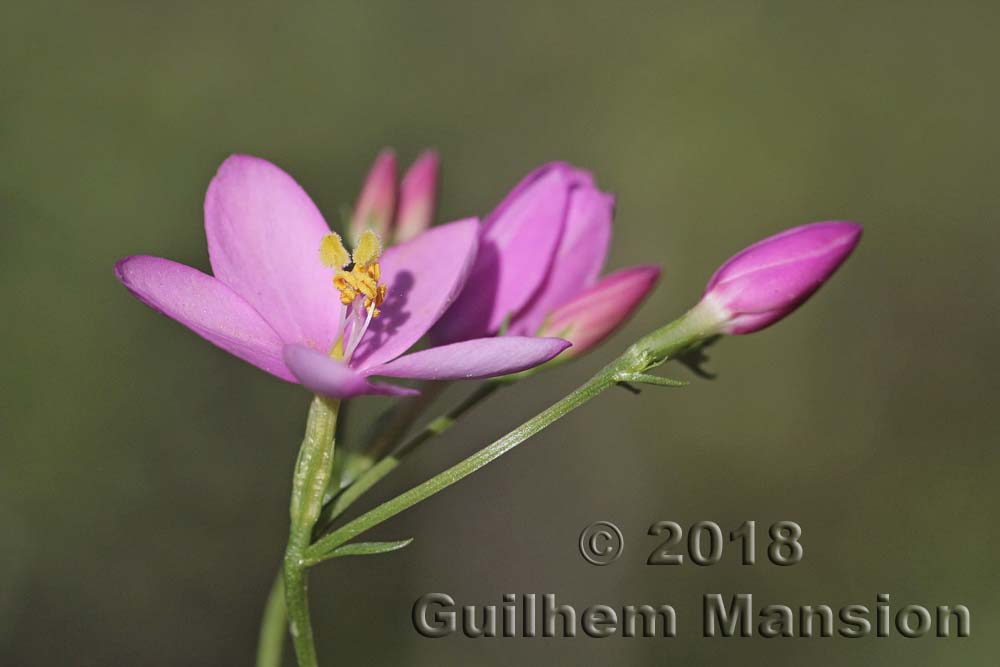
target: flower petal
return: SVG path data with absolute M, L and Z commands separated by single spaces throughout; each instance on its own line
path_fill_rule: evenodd
M 214 275 L 240 295 L 257 310 L 285 342 L 303 342 L 326 350 L 332 346 L 341 312 L 338 293 L 331 285 L 331 271 L 322 265 L 318 256 L 321 240 L 330 231 L 321 214 L 308 196 L 294 180 L 279 168 L 264 160 L 246 156 L 232 156 L 224 162 L 209 187 L 205 203 L 205 220 L 210 258 Z
M 419 394 L 417 390 L 381 383 L 372 383 L 346 364 L 336 360 L 317 350 L 299 345 L 286 345 L 283 352 L 284 362 L 301 384 L 315 393 L 336 398 L 346 399 L 362 395 L 382 395 L 407 396 Z
M 351 360 L 352 368 L 363 369 L 387 362 L 403 353 L 419 340 L 453 302 L 462 288 L 476 254 L 480 223 L 474 218 L 435 227 L 407 242 L 387 248 L 380 261 L 382 281 L 388 288 L 386 299 L 380 308 L 380 315 L 372 320 Z
M 503 336 L 470 340 L 432 348 L 405 355 L 385 364 L 366 369 L 364 374 L 430 380 L 473 379 L 500 376 L 521 371 L 542 364 L 556 356 L 571 345 L 567 341 L 557 338 L 547 338 Z
M 408 241 L 428 228 L 432 223 L 437 193 L 439 169 L 439 157 L 435 151 L 428 150 L 422 153 L 408 170 L 403 178 L 400 190 L 400 198 L 393 240 L 397 243 Z
M 733 334 L 752 333 L 771 325 L 794 311 L 828 280 L 853 251 L 859 242 L 863 231 L 861 225 L 846 221 L 826 221 L 799 226 L 759 241 L 738 253 L 723 264 L 711 278 L 702 299 L 715 308 L 725 320 L 721 330 Z
M 349 226 L 352 243 L 356 244 L 362 233 L 367 230 L 374 231 L 380 238 L 388 239 L 395 210 L 397 169 L 395 153 L 391 150 L 385 149 L 379 153 L 367 176 L 355 206 Z
M 224 283 L 191 267 L 162 258 L 147 256 L 132 256 L 120 260 L 115 267 L 115 274 L 125 287 L 149 307 L 179 322 L 207 340 L 230 353 L 282 379 L 294 382 L 294 378 L 284 364 L 281 356 L 282 342 L 278 335 L 253 307 Z
M 549 313 L 570 300 L 582 290 L 594 284 L 602 269 L 608 252 L 614 208 L 614 196 L 592 187 L 580 187 L 574 189 L 571 194 L 565 229 L 548 274 L 545 280 L 530 302 L 512 321 L 509 331 L 511 335 L 532 335 L 536 333 Z
M 498 218 L 504 215 L 510 207 L 516 203 L 523 194 L 534 186 L 538 180 L 553 171 L 559 171 L 563 173 L 571 185 L 583 187 L 594 187 L 594 179 L 590 172 L 576 167 L 566 162 L 554 161 L 537 167 L 526 175 L 508 194 L 492 212 L 485 222 L 491 225 Z
M 654 286 L 658 279 L 661 270 L 656 266 L 638 266 L 616 272 L 607 276 L 552 313 L 541 328 L 540 335 L 553 335 L 563 337 L 571 341 L 573 346 L 566 356 L 577 356 L 597 345 L 610 335 L 631 316 Z
M 434 330 L 434 340 L 441 342 L 450 342 L 495 334 L 505 320 L 523 307 L 538 289 L 548 272 L 563 230 L 570 187 L 591 181 L 588 174 L 563 163 L 551 163 L 543 166 L 529 174 L 505 199 L 485 222 L 478 255 L 465 289 L 453 308 L 444 316 Z

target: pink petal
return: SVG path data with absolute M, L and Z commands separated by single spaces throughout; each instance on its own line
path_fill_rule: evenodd
M 419 340 L 453 302 L 462 288 L 476 254 L 480 223 L 475 219 L 468 219 L 432 228 L 408 242 L 387 248 L 380 261 L 382 281 L 389 288 L 379 316 L 373 319 L 351 360 L 352 367 L 362 370 L 391 360 L 403 353 Z
M 828 280 L 859 244 L 863 229 L 859 224 L 845 221 L 826 221 L 799 226 L 757 242 L 726 261 L 711 278 L 702 299 L 714 307 L 726 321 L 721 329 L 727 333 L 742 334 L 755 332 L 773 324 L 794 311 Z
M 485 221 L 490 225 L 498 218 L 506 213 L 508 209 L 518 201 L 526 191 L 532 188 L 540 178 L 553 171 L 561 171 L 572 186 L 585 187 L 595 185 L 593 177 L 590 172 L 576 167 L 566 162 L 554 161 L 537 167 L 526 175 L 507 195 Z
M 603 267 L 607 255 L 611 234 L 611 226 L 614 210 L 614 197 L 591 187 L 580 187 L 572 190 L 565 229 L 548 275 L 531 301 L 512 321 L 509 331 L 511 335 L 532 335 L 536 333 L 549 313 L 595 282 Z
M 122 259 L 115 265 L 115 274 L 124 286 L 149 307 L 179 322 L 212 343 L 232 354 L 282 379 L 294 382 L 294 378 L 285 366 L 281 357 L 282 342 L 278 335 L 248 303 L 222 282 L 191 267 L 165 259 L 147 256 L 135 256 Z
M 659 266 L 639 266 L 616 272 L 607 276 L 552 313 L 538 334 L 560 336 L 572 342 L 574 346 L 566 355 L 576 356 L 590 349 L 605 339 L 626 321 L 635 311 L 657 282 L 660 272 Z
M 424 151 L 408 170 L 402 181 L 400 192 L 400 198 L 394 233 L 394 239 L 396 243 L 408 241 L 429 227 L 433 218 L 436 200 L 439 174 L 439 159 L 436 151 Z
M 381 395 L 408 396 L 420 393 L 416 390 L 383 383 L 372 383 L 343 362 L 332 359 L 328 355 L 314 349 L 298 345 L 287 345 L 284 349 L 284 362 L 301 384 L 315 393 L 336 398 L 346 399 L 362 395 Z
M 400 357 L 388 363 L 366 369 L 365 374 L 429 380 L 449 380 L 482 378 L 500 376 L 525 370 L 549 361 L 571 345 L 560 338 L 512 337 L 499 337 L 477 339 L 431 348 Z
M 516 187 L 489 217 L 485 223 L 478 256 L 464 291 L 454 306 L 435 327 L 434 339 L 441 342 L 450 342 L 495 334 L 505 320 L 526 305 L 547 274 L 563 231 L 570 187 L 591 181 L 589 175 L 562 163 L 552 163 L 535 170 Z
M 254 307 L 285 342 L 301 342 L 325 349 L 332 347 L 341 310 L 337 291 L 331 285 L 331 270 L 321 264 L 318 253 L 321 240 L 329 229 L 318 209 L 297 183 L 282 170 L 267 161 L 247 156 L 233 156 L 226 160 L 209 186 L 205 203 L 205 221 L 212 272 Z
M 350 224 L 350 233 L 352 242 L 356 242 L 362 232 L 366 230 L 374 231 L 381 239 L 388 239 L 395 210 L 397 167 L 395 154 L 392 150 L 386 149 L 379 153 L 368 174 L 353 211 Z

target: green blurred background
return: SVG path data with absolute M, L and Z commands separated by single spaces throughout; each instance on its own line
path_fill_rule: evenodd
M 482 3 L 145 3 L 8 3 L 0 12 L 0 241 L 3 349 L 0 496 L 0 659 L 3 665 L 246 665 L 252 662 L 259 614 L 286 537 L 288 482 L 308 402 L 306 394 L 233 359 L 133 300 L 112 276 L 112 263 L 123 254 L 153 253 L 207 268 L 201 209 L 206 184 L 227 154 L 246 151 L 275 161 L 299 180 L 331 221 L 352 201 L 372 157 L 387 144 L 408 161 L 425 145 L 440 149 L 445 171 L 440 220 L 486 212 L 532 166 L 559 157 L 588 167 L 620 198 L 611 267 L 656 261 L 666 268 L 660 288 L 626 330 L 585 360 L 511 390 L 412 459 L 361 506 L 399 492 L 473 451 L 564 394 L 635 337 L 686 310 L 720 261 L 755 239 L 806 221 L 845 217 L 867 225 L 861 247 L 830 285 L 794 317 L 759 335 L 725 341 L 711 351 L 718 379 L 683 389 L 605 395 L 474 477 L 378 528 L 379 538 L 416 537 L 408 550 L 376 558 L 339 560 L 316 569 L 311 588 L 320 654 L 328 664 L 769 664 L 882 665 L 994 664 L 998 651 L 997 478 L 998 268 L 998 12 L 995 3 Z M 410 606 L 424 592 L 449 592 L 462 604 L 498 604 L 504 592 L 550 592 L 576 607 L 672 602 L 680 615 L 679 639 L 424 639 L 410 625 Z M 702 639 L 699 626 L 701 594 L 752 592 L 760 603 L 867 604 L 884 591 L 897 603 L 967 604 L 973 620 L 971 639 Z M 732 552 L 717 567 L 646 567 L 649 524 L 668 518 L 682 523 L 796 520 L 804 527 L 805 559 L 793 568 L 739 566 Z M 576 552 L 579 531 L 597 519 L 614 520 L 626 534 L 625 556 L 607 568 L 590 567 Z M 375 414 L 385 404 L 365 398 L 355 417 Z

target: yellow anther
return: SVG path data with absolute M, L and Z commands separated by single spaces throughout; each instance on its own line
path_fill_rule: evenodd
M 373 293 L 377 286 L 372 282 L 368 276 L 355 269 L 350 272 L 344 271 L 338 272 L 334 279 L 334 284 L 340 289 L 346 287 L 365 294 Z
M 335 233 L 330 233 L 322 238 L 320 249 L 320 257 L 323 264 L 329 267 L 339 269 L 348 264 L 350 260 L 350 256 L 343 244 L 340 236 Z
M 387 291 L 387 285 L 378 285 L 373 296 L 365 298 L 365 307 L 366 309 L 374 307 L 373 314 L 373 318 L 378 316 L 380 312 L 377 306 L 381 306 L 386 297 Z
M 347 307 L 359 296 L 363 296 L 365 309 L 371 309 L 373 318 L 379 315 L 378 307 L 385 301 L 387 287 L 378 283 L 382 274 L 378 262 L 382 249 L 377 235 L 370 231 L 365 231 L 360 237 L 352 257 L 348 255 L 339 235 L 332 233 L 323 238 L 320 250 L 321 260 L 325 265 L 339 269 L 333 277 L 333 285 L 340 293 L 340 302 Z M 351 270 L 343 270 L 349 266 Z
M 353 252 L 352 259 L 357 266 L 365 267 L 379 259 L 382 249 L 380 241 L 377 235 L 369 230 L 365 230 L 361 235 Z

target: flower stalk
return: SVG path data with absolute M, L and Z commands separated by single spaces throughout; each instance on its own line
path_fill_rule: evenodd
M 300 667 L 316 667 L 317 661 L 307 595 L 307 551 L 312 541 L 312 531 L 322 509 L 325 492 L 330 480 L 333 466 L 336 426 L 339 404 L 337 400 L 316 396 L 310 406 L 305 435 L 296 463 L 291 495 L 290 512 L 291 525 L 283 565 L 283 580 L 290 633 Z
M 501 456 L 559 419 L 609 388 L 624 383 L 640 383 L 664 386 L 678 386 L 684 383 L 648 374 L 649 370 L 666 362 L 670 358 L 716 333 L 714 327 L 706 327 L 707 317 L 703 309 L 696 307 L 676 321 L 642 338 L 585 383 L 562 399 L 501 438 L 448 469 L 349 522 L 316 541 L 305 553 L 307 558 L 314 554 L 329 552 L 410 507 L 443 490 Z M 373 467 L 369 472 L 371 477 L 382 477 L 398 463 L 389 458 L 390 463 Z
M 619 384 L 642 383 L 663 386 L 679 386 L 685 383 L 646 373 L 713 334 L 703 310 L 696 306 L 680 319 L 642 338 L 576 390 L 495 442 L 434 477 L 366 513 L 324 536 L 322 532 L 368 490 L 398 466 L 404 456 L 431 438 L 448 429 L 459 418 L 504 385 L 499 381 L 487 382 L 450 411 L 434 420 L 363 473 L 324 506 L 323 499 L 332 466 L 337 404 L 321 397 L 314 398 L 293 485 L 292 527 L 281 580 L 275 581 L 264 616 L 257 667 L 276 667 L 280 662 L 281 643 L 275 632 L 286 613 L 300 667 L 315 667 L 316 659 L 306 593 L 306 569 L 321 561 L 362 533 L 455 483 L 507 452 L 604 391 Z M 283 586 L 285 590 L 284 606 L 275 593 Z
M 256 667 L 280 667 L 287 627 L 287 614 L 285 600 L 284 575 L 282 570 L 275 578 L 267 600 L 262 618 L 256 661 Z
M 492 395 L 503 385 L 495 380 L 483 384 L 461 402 L 446 413 L 437 417 L 410 438 L 400 443 L 390 452 L 355 478 L 353 482 L 325 505 L 317 522 L 315 534 L 321 534 L 359 498 L 399 465 L 404 457 L 428 440 L 441 434 L 447 430 L 465 413 Z

